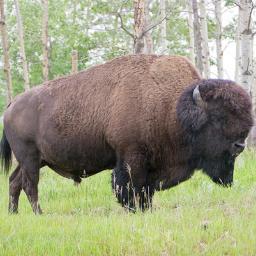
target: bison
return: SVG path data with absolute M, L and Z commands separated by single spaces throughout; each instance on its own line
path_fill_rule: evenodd
M 0 153 L 4 170 L 7 174 L 11 164 L 12 151 L 19 163 L 9 179 L 9 212 L 14 213 L 18 212 L 18 202 L 21 189 L 25 191 L 34 213 L 38 214 L 42 212 L 38 202 L 39 169 L 46 165 L 61 175 L 79 182 L 84 178 L 108 169 L 113 169 L 112 186 L 119 202 L 125 207 L 134 210 L 138 207 L 143 210 L 151 206 L 153 195 L 155 191 L 172 187 L 190 178 L 197 169 L 201 169 L 216 183 L 226 186 L 232 185 L 235 158 L 245 148 L 245 140 L 253 123 L 250 98 L 244 90 L 234 82 L 226 80 L 202 80 L 197 71 L 186 58 L 178 56 L 137 55 L 121 57 L 81 72 L 44 83 L 16 97 L 4 113 L 4 127 Z

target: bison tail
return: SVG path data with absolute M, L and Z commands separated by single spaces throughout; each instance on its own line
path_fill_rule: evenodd
M 8 141 L 5 134 L 5 132 L 3 129 L 3 133 L 2 138 L 0 144 L 0 155 L 1 169 L 5 172 L 3 173 L 8 174 L 12 163 L 12 151 Z

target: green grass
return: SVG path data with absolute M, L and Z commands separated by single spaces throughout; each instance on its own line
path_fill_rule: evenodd
M 214 184 L 205 176 L 199 172 L 191 179 L 178 186 L 166 191 L 155 193 L 153 212 L 131 214 L 127 212 L 118 205 L 111 191 L 109 170 L 83 181 L 79 187 L 75 187 L 72 182 L 59 176 L 49 169 L 42 169 L 40 180 L 40 201 L 45 215 L 35 217 L 23 192 L 21 196 L 19 214 L 11 217 L 7 214 L 8 194 L 8 183 L 6 177 L 0 174 L 0 255 L 37 255 L 160 255 L 256 255 L 256 163 L 253 152 L 245 152 L 237 159 L 235 175 L 235 185 L 231 188 L 223 188 Z

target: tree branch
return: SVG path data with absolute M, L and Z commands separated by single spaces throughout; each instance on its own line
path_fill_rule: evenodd
M 242 9 L 241 5 L 237 2 L 235 1 L 234 0 L 233 4 L 240 8 L 241 9 Z
M 120 20 L 121 24 L 121 28 L 130 36 L 134 39 L 134 34 L 131 33 L 124 25 L 122 17 L 120 13 L 119 12 L 116 14 L 117 16 Z
M 166 18 L 167 20 L 167 14 L 165 17 L 153 24 L 152 24 L 147 28 L 143 31 L 139 37 L 140 38 L 141 38 L 148 32 L 153 29 L 157 26 L 161 24 Z
M 252 13 L 255 7 L 255 6 L 256 5 L 252 4 L 250 11 L 248 25 L 248 31 L 250 28 L 251 21 L 252 15 Z

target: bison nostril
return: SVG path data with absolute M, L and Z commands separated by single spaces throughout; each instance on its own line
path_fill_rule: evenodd
M 233 155 L 236 156 L 240 154 L 244 149 L 245 148 L 245 144 L 243 143 L 235 142 L 234 145 L 233 151 Z
M 245 144 L 243 143 L 237 143 L 237 142 L 234 144 L 237 149 L 241 150 L 245 148 Z

